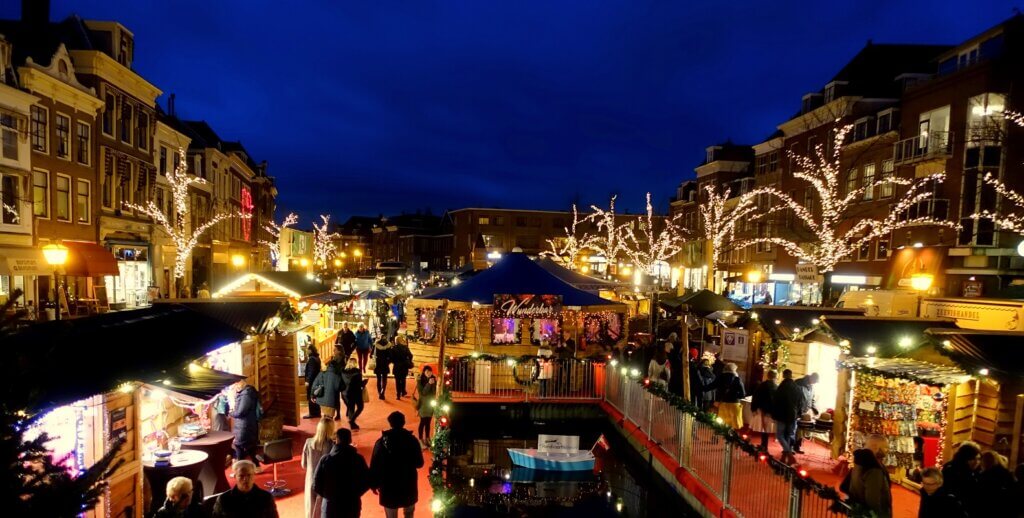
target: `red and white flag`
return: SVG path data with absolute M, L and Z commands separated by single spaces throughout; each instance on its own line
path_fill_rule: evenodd
M 606 450 L 610 450 L 610 444 L 602 433 L 598 438 L 594 446 L 595 449 L 599 446 Z

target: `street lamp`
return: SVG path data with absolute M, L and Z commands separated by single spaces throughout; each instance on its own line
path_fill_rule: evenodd
M 762 282 L 763 278 L 763 272 L 760 270 L 751 270 L 746 273 L 746 279 L 749 283 L 756 284 Z
M 928 291 L 932 285 L 934 279 L 933 275 L 925 272 L 921 272 L 911 275 L 911 287 L 918 292 L 918 316 L 921 317 L 921 307 L 924 293 Z
M 59 300 L 58 272 L 59 268 L 65 264 L 68 256 L 68 248 L 59 243 L 51 243 L 41 248 L 46 262 L 53 267 L 54 271 L 53 278 L 55 303 L 57 303 L 55 314 L 55 319 L 59 321 L 61 310 Z
M 234 254 L 231 258 L 232 265 L 237 269 L 243 267 L 246 262 L 245 256 L 238 254 Z
M 341 260 L 336 258 L 335 260 L 334 258 L 334 265 L 337 269 L 338 268 L 342 266 L 342 262 Z

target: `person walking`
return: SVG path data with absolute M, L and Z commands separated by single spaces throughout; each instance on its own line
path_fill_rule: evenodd
M 1007 459 L 998 453 L 990 450 L 982 453 L 980 459 L 981 470 L 978 476 L 979 488 L 978 509 L 971 514 L 978 516 L 1004 516 L 1013 517 L 1016 510 L 1013 504 L 1013 495 L 1015 483 L 1014 477 L 1007 467 Z
M 409 348 L 405 336 L 396 337 L 396 342 L 391 351 L 392 369 L 395 380 L 396 388 L 396 399 L 400 400 L 408 395 L 406 390 L 408 374 L 413 367 L 413 356 Z
M 255 481 L 256 468 L 255 464 L 247 460 L 238 460 L 231 466 L 236 484 L 233 488 L 218 495 L 213 506 L 212 518 L 279 518 L 274 497 L 268 492 L 256 486 Z
M 361 498 L 370 488 L 370 471 L 364 458 L 352 445 L 352 434 L 350 430 L 340 427 L 336 432 L 334 445 L 330 452 L 321 459 L 315 470 L 312 490 L 321 502 L 320 517 L 325 518 L 358 518 L 361 513 Z
M 303 419 L 319 418 L 321 414 L 320 406 L 314 401 L 312 394 L 313 385 L 317 377 L 320 373 L 322 369 L 321 358 L 315 346 L 311 344 L 307 348 L 307 360 L 305 365 L 304 374 L 306 385 L 307 402 L 309 407 L 308 415 L 303 416 Z
M 692 395 L 698 406 L 703 410 L 707 411 L 712 405 L 715 399 L 715 391 L 714 382 L 716 377 L 711 367 L 710 359 L 704 358 L 697 364 L 691 380 L 691 385 Z
M 683 362 L 685 351 L 680 342 L 675 338 L 677 334 L 673 333 L 668 336 L 671 343 L 671 349 L 668 353 L 669 370 L 671 374 L 668 383 L 668 387 L 669 392 L 678 396 L 683 396 Z
M 373 371 L 376 377 L 376 385 L 378 396 L 380 400 L 385 400 L 385 393 L 389 376 L 391 372 L 390 366 L 392 345 L 385 339 L 381 338 L 376 344 L 374 352 L 374 364 Z
M 888 454 L 888 442 L 883 436 L 873 435 L 868 440 L 865 448 L 855 450 L 853 454 L 854 467 L 840 485 L 840 489 L 849 495 L 851 501 L 865 507 L 879 518 L 892 518 L 892 500 L 890 480 L 887 470 L 881 461 Z
M 935 467 L 927 467 L 921 473 L 922 478 L 921 482 L 920 499 L 918 518 L 967 518 L 967 515 L 957 497 L 944 488 L 941 470 Z
M 430 443 L 431 429 L 430 427 L 433 415 L 434 408 L 430 403 L 436 395 L 437 379 L 434 375 L 431 367 L 428 365 L 423 367 L 421 374 L 417 380 L 413 395 L 413 400 L 420 419 L 418 427 L 417 436 L 425 449 Z
M 356 431 L 360 429 L 356 420 L 363 411 L 365 402 L 363 396 L 364 387 L 368 380 L 364 380 L 356 358 L 353 357 L 348 359 L 348 364 L 341 374 L 343 386 L 342 398 L 346 406 L 346 414 L 351 430 Z
M 943 483 L 947 490 L 959 499 L 969 516 L 982 516 L 974 512 L 980 508 L 979 495 L 980 490 L 978 476 L 980 465 L 980 447 L 974 441 L 963 441 L 953 455 L 952 459 L 942 467 Z
M 727 424 L 737 431 L 743 427 L 741 400 L 746 397 L 745 388 L 737 373 L 739 367 L 734 363 L 726 363 L 721 374 L 715 379 L 716 394 L 718 405 L 718 416 Z
M 424 466 L 424 457 L 418 442 L 409 430 L 404 429 L 405 415 L 396 410 L 387 417 L 391 429 L 383 432 L 381 437 L 374 446 L 370 464 L 371 477 L 379 494 L 379 503 L 384 509 L 386 518 L 397 518 L 400 508 L 405 518 L 413 518 L 418 495 L 418 481 L 417 470 Z
M 306 440 L 303 449 L 300 465 L 305 471 L 304 500 L 306 518 L 321 518 L 322 499 L 313 491 L 315 473 L 321 459 L 332 451 L 334 444 L 335 428 L 333 419 L 326 417 L 318 422 L 314 436 Z
M 343 390 L 342 370 L 339 358 L 335 358 L 330 361 L 325 369 L 318 374 L 311 388 L 311 395 L 313 399 L 313 404 L 319 405 L 325 417 L 333 418 L 340 409 L 339 393 Z
M 761 438 L 760 448 L 764 451 L 768 450 L 769 437 L 775 430 L 772 409 L 773 401 L 777 388 L 777 372 L 773 370 L 768 370 L 766 379 L 757 385 L 752 395 L 751 408 L 752 413 L 750 426 L 752 431 L 760 434 Z
M 153 518 L 199 518 L 203 516 L 202 510 L 198 503 L 193 501 L 193 484 L 191 480 L 186 477 L 180 476 L 171 479 L 166 485 L 166 499 L 164 504 L 153 516 Z
M 772 417 L 775 422 L 776 436 L 778 441 L 782 447 L 781 461 L 788 464 L 796 463 L 794 452 L 799 411 L 803 403 L 804 393 L 792 378 L 792 373 L 791 369 L 784 369 L 783 374 L 783 379 L 777 388 L 772 403 Z
M 372 342 L 370 334 L 365 325 L 360 323 L 355 334 L 355 348 L 358 358 L 359 366 L 361 373 L 365 374 L 368 361 L 372 348 Z
M 668 357 L 664 349 L 658 349 L 648 364 L 647 373 L 647 377 L 651 383 L 656 383 L 667 389 L 671 375 Z
M 236 461 L 247 459 L 252 459 L 254 466 L 258 466 L 258 461 L 255 454 L 259 439 L 259 410 L 260 404 L 258 391 L 243 379 L 237 382 L 234 386 L 236 392 L 233 406 L 230 410 L 230 415 L 233 420 L 232 425 L 234 457 Z
M 814 394 L 814 385 L 818 382 L 819 378 L 818 373 L 812 373 L 795 381 L 796 385 L 801 389 L 803 395 L 797 419 L 810 413 L 813 418 L 818 414 L 815 403 Z M 802 447 L 803 438 L 798 431 L 795 437 L 794 448 L 794 452 L 800 454 L 804 454 Z
M 336 341 L 337 346 L 341 349 L 343 360 L 346 362 L 355 349 L 356 337 L 347 322 L 342 324 L 342 329 Z

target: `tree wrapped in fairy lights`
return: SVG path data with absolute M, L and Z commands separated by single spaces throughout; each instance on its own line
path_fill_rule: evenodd
M 580 220 L 577 207 L 574 203 L 572 207 L 573 218 L 570 226 L 564 228 L 565 236 L 562 240 L 556 239 L 551 239 L 547 240 L 552 254 L 564 260 L 569 268 L 574 268 L 578 256 L 585 251 L 596 249 L 599 240 L 597 236 L 588 233 L 578 228 L 582 223 L 586 222 L 586 218 Z
M 844 140 L 854 126 L 846 125 L 836 133 L 830 154 L 821 143 L 816 146 L 813 156 L 790 154 L 796 165 L 793 177 L 808 183 L 820 199 L 820 210 L 809 209 L 778 189 L 768 188 L 762 189 L 782 204 L 778 208 L 792 210 L 796 220 L 802 223 L 812 234 L 811 240 L 801 241 L 780 237 L 759 237 L 742 241 L 738 246 L 748 246 L 760 243 L 776 244 L 801 262 L 814 264 L 821 274 L 832 272 L 838 263 L 850 257 L 862 246 L 876 238 L 885 236 L 898 229 L 913 226 L 931 225 L 958 228 L 955 223 L 930 217 L 907 218 L 905 213 L 914 205 L 932 196 L 927 187 L 943 181 L 946 174 L 938 173 L 915 181 L 894 177 L 886 177 L 855 189 L 844 190 L 840 162 Z M 885 217 L 875 218 L 854 214 L 854 210 L 868 189 L 873 189 L 887 183 L 908 187 L 907 191 L 893 203 Z
M 611 201 L 610 210 L 606 211 L 595 206 L 593 216 L 598 222 L 598 226 L 610 234 L 619 249 L 630 258 L 635 268 L 649 275 L 657 275 L 659 265 L 671 259 L 681 252 L 687 236 L 690 232 L 680 224 L 681 214 L 669 217 L 655 215 L 650 193 L 646 194 L 646 213 L 626 224 L 615 224 L 614 196 Z M 607 256 L 611 262 L 613 256 Z
M 585 219 L 594 223 L 600 233 L 593 236 L 589 246 L 605 258 L 609 266 L 616 264 L 619 254 L 624 250 L 621 238 L 622 231 L 616 220 L 615 204 L 617 196 L 613 195 L 610 199 L 609 206 L 607 210 L 591 205 L 592 213 Z M 608 273 L 611 271 L 609 267 Z
M 336 246 L 333 240 L 340 237 L 339 233 L 328 232 L 329 222 L 331 215 L 319 215 L 324 224 L 321 225 L 313 224 L 314 232 L 314 246 L 313 255 L 315 263 L 320 266 L 326 266 L 328 261 L 332 258 L 336 250 Z
M 731 189 L 718 190 L 716 185 L 710 183 L 704 187 L 708 198 L 699 208 L 703 230 L 702 234 L 711 250 L 707 255 L 710 263 L 708 267 L 710 272 L 714 272 L 727 242 L 733 242 L 737 223 L 746 219 L 758 219 L 766 214 L 755 215 L 758 208 L 756 201 L 759 194 L 766 193 L 763 189 L 754 190 L 734 198 L 734 202 L 730 201 Z
M 249 219 L 252 215 L 239 212 L 216 211 L 203 223 L 191 229 L 188 223 L 188 215 L 191 209 L 189 201 L 189 187 L 193 185 L 203 185 L 207 181 L 197 176 L 189 175 L 185 149 L 179 148 L 179 160 L 173 171 L 168 172 L 166 178 L 171 187 L 170 196 L 172 210 L 170 215 L 152 199 L 144 205 L 126 203 L 125 207 L 150 217 L 169 236 L 176 248 L 173 275 L 175 285 L 185 276 L 186 264 L 201 236 L 217 224 L 233 217 Z
M 280 224 L 272 221 L 262 227 L 271 237 L 271 240 L 260 240 L 259 243 L 267 247 L 270 252 L 272 260 L 276 262 L 280 256 L 280 236 L 283 230 L 297 223 L 298 221 L 298 215 L 290 212 Z
M 975 219 L 990 219 L 994 225 L 1002 230 L 1024 235 L 1024 213 L 1001 211 L 997 212 L 986 210 L 972 214 L 968 217 Z M 1024 211 L 1024 197 L 1012 189 L 990 173 L 986 173 L 982 179 L 984 183 L 993 187 L 995 191 L 1019 210 Z M 1018 127 L 1024 127 L 1024 115 L 1016 112 L 1006 111 L 1001 115 Z

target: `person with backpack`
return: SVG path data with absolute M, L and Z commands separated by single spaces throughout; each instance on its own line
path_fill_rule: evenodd
M 396 399 L 400 400 L 408 395 L 406 390 L 406 386 L 408 375 L 413 366 L 413 356 L 407 344 L 407 339 L 403 337 L 397 337 L 396 343 L 391 352 L 391 358 L 393 363 L 392 368 L 396 386 Z
M 259 421 L 262 411 L 259 394 L 257 390 L 242 379 L 237 382 L 234 386 L 236 393 L 233 406 L 230 411 L 230 415 L 233 419 L 232 430 L 234 437 L 232 445 L 236 461 L 247 459 L 251 459 L 254 465 L 258 467 L 259 463 L 255 453 L 259 440 Z
M 370 488 L 370 471 L 364 458 L 352 445 L 352 434 L 350 429 L 338 428 L 335 443 L 330 453 L 322 457 L 316 468 L 312 487 L 314 493 L 322 499 L 321 510 L 319 516 L 323 518 L 351 518 L 361 516 L 361 498 Z
M 404 428 L 406 418 L 400 411 L 394 411 L 387 418 L 391 429 L 384 431 L 374 446 L 370 464 L 370 471 L 374 486 L 378 491 L 380 504 L 384 509 L 386 518 L 397 518 L 400 508 L 403 512 L 404 518 L 413 518 L 418 497 L 418 479 L 417 470 L 424 466 L 424 457 L 417 440 L 410 431 Z
M 746 397 L 745 389 L 742 381 L 737 374 L 738 366 L 734 363 L 724 363 L 723 371 L 715 380 L 716 393 L 718 404 L 718 416 L 727 424 L 737 431 L 743 427 L 741 400 Z

